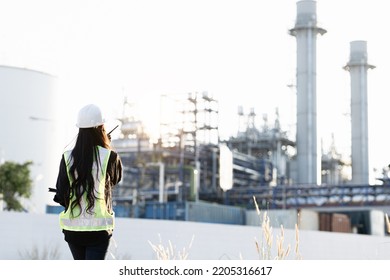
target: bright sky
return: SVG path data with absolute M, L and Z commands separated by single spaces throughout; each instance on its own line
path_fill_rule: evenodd
M 69 128 L 69 136 L 76 132 L 74 125 L 78 109 L 85 104 L 92 102 L 101 105 L 109 118 L 113 119 L 121 114 L 124 95 L 136 103 L 141 116 L 154 134 L 158 131 L 160 95 L 181 94 L 206 91 L 219 101 L 220 133 L 224 139 L 236 133 L 237 107 L 241 104 L 247 113 L 252 106 L 258 116 L 257 125 L 261 127 L 263 114 L 268 114 L 269 123 L 273 124 L 275 108 L 279 108 L 282 127 L 286 130 L 290 129 L 295 120 L 294 90 L 286 85 L 295 84 L 296 46 L 295 38 L 288 35 L 288 30 L 294 27 L 296 16 L 296 0 L 290 0 L 120 0 L 33 0 L 0 0 L 0 64 L 28 68 L 52 74 L 59 78 L 61 99 L 63 111 L 59 123 Z M 368 72 L 369 134 L 371 169 L 386 167 L 390 160 L 387 144 L 387 121 L 384 117 L 389 103 L 390 41 L 386 39 L 390 22 L 386 1 L 374 0 L 317 0 L 318 25 L 328 31 L 324 36 L 317 36 L 317 86 L 319 139 L 323 140 L 325 151 L 329 148 L 333 132 L 338 150 L 348 157 L 350 152 L 350 127 L 349 116 L 350 76 L 342 67 L 349 61 L 350 42 L 356 40 L 367 41 L 368 61 L 377 67 Z

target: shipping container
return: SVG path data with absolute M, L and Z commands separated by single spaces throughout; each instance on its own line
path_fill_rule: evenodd
M 332 231 L 331 220 L 331 213 L 319 213 L 319 230 L 322 231 Z
M 230 206 L 198 201 L 199 202 L 191 202 L 187 201 L 185 202 L 170 202 L 166 203 L 148 202 L 145 206 L 145 218 L 152 219 L 159 219 L 176 220 L 200 222 L 213 223 L 232 224 L 245 225 L 245 208 Z
M 349 217 L 345 214 L 334 213 L 332 214 L 331 215 L 331 231 L 334 232 L 340 232 L 351 233 L 352 229 L 351 228 L 351 222 Z

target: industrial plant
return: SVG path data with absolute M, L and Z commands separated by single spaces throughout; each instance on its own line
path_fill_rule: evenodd
M 296 139 L 289 139 L 288 132 L 281 129 L 278 110 L 275 111 L 275 123 L 269 124 L 265 115 L 261 127 L 255 125 L 256 112 L 252 107 L 247 115 L 241 106 L 237 108 L 237 119 L 241 125 L 236 134 L 225 141 L 220 139 L 218 129 L 219 102 L 209 92 L 196 92 L 161 96 L 162 112 L 170 112 L 173 118 L 160 120 L 160 138 L 154 142 L 146 132 L 143 123 L 132 114 L 132 103 L 125 99 L 123 105 L 123 116 L 119 119 L 121 123 L 121 135 L 111 143 L 119 153 L 124 165 L 124 177 L 114 194 L 117 215 L 140 218 L 183 220 L 238 224 L 250 224 L 250 217 L 242 213 L 255 210 L 255 202 L 268 211 L 291 210 L 302 219 L 305 211 L 312 211 L 316 214 L 315 223 L 307 229 L 368 233 L 379 232 L 385 234 L 383 211 L 388 207 L 390 197 L 386 178 L 382 178 L 383 184 L 369 185 L 367 90 L 367 70 L 376 68 L 367 61 L 367 43 L 363 41 L 350 41 L 350 57 L 344 68 L 350 73 L 351 101 L 351 161 L 344 161 L 334 145 L 326 153 L 320 149 L 317 136 L 316 57 L 316 41 L 318 35 L 325 35 L 327 31 L 317 25 L 316 1 L 298 1 L 295 26 L 289 30 L 289 35 L 295 37 L 297 45 L 296 62 Z M 374 225 L 372 217 L 379 217 L 379 230 L 370 230 Z

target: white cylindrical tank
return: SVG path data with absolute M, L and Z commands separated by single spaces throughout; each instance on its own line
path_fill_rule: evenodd
M 58 152 L 56 150 L 58 146 L 59 129 L 56 123 L 57 119 L 56 114 L 58 110 L 57 104 L 58 94 L 57 78 L 51 75 L 42 72 L 21 68 L 6 66 L 0 66 L 0 92 L 1 96 L 0 107 L 0 118 L 2 121 L 2 130 L 0 140 L 0 165 L 6 161 L 12 161 L 18 163 L 23 163 L 27 161 L 32 161 L 31 170 L 31 178 L 33 182 L 32 197 L 22 202 L 28 212 L 44 213 L 47 201 L 52 198 L 53 194 L 48 192 L 48 187 L 54 187 L 58 170 L 59 164 Z

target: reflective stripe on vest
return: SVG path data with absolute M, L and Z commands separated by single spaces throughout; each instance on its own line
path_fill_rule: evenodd
M 60 221 L 60 226 L 62 229 L 76 231 L 86 231 L 109 230 L 114 229 L 114 212 L 109 214 L 105 198 L 106 173 L 110 154 L 110 150 L 100 147 L 99 146 L 96 150 L 99 156 L 99 162 L 94 162 L 92 171 L 94 180 L 94 191 L 97 198 L 90 214 L 86 212 L 87 201 L 85 192 L 80 202 L 81 207 L 75 207 L 73 211 L 74 215 L 73 217 L 70 208 L 61 212 L 59 217 Z M 73 181 L 70 175 L 70 167 L 72 162 L 71 151 L 66 151 L 64 155 L 68 176 L 71 186 Z M 72 197 L 69 202 L 69 205 L 76 199 Z M 97 173 L 97 167 L 100 162 L 99 171 Z

